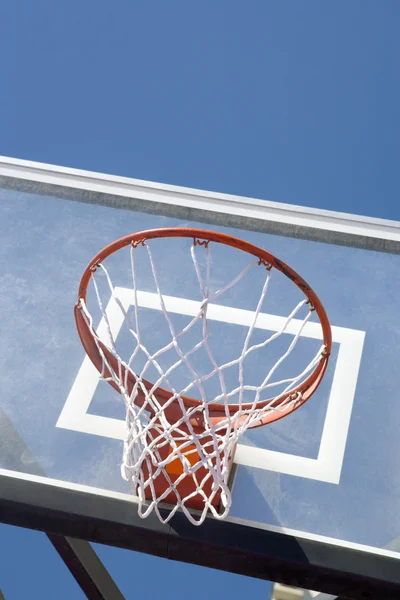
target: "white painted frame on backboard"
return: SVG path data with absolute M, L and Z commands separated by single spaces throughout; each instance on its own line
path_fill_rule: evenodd
M 339 484 L 364 341 L 365 332 L 348 328 L 332 326 L 333 342 L 338 344 L 338 355 L 317 458 L 310 458 L 239 444 L 235 456 L 236 464 L 308 478 L 335 484 Z M 113 418 L 90 414 L 89 408 L 99 382 L 99 375 L 89 358 L 85 357 L 75 379 L 57 422 L 57 427 L 89 434 L 122 440 L 125 436 L 125 421 Z M 252 311 L 210 304 L 208 311 L 208 318 L 238 326 L 250 326 L 255 315 Z M 168 311 L 179 314 L 193 316 L 197 315 L 199 303 L 192 300 L 169 296 L 163 296 Z M 123 324 L 123 315 L 115 300 L 111 298 L 106 309 L 113 337 L 116 339 Z M 261 313 L 257 321 L 256 328 L 277 331 L 281 329 L 286 319 L 278 316 Z M 161 310 L 157 293 L 138 292 L 139 306 Z M 126 311 L 133 303 L 133 293 L 129 288 L 116 287 L 116 293 Z M 303 336 L 322 340 L 322 331 L 319 323 L 308 322 L 302 333 Z M 102 339 L 107 340 L 107 328 L 103 317 L 97 330 Z M 293 319 L 287 329 L 287 333 L 295 333 L 301 321 Z

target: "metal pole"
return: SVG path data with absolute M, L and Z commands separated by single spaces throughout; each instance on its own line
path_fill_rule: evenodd
M 89 600 L 124 600 L 123 596 L 103 564 L 93 549 L 89 542 L 57 535 L 47 532 L 47 537 L 54 547 Z M 10 456 L 10 460 L 15 462 L 17 457 L 23 456 L 29 460 L 29 473 L 39 475 L 45 475 L 37 461 L 32 456 L 21 438 L 4 412 L 0 408 L 0 425 L 2 450 Z M 0 600 L 4 600 L 4 595 L 0 592 Z M 14 468 L 18 470 L 19 464 Z M 20 469 L 23 474 L 25 469 Z

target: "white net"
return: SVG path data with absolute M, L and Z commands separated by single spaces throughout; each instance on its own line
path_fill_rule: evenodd
M 80 307 L 103 361 L 102 377 L 116 386 L 124 399 L 126 407 L 126 433 L 121 471 L 123 478 L 130 482 L 139 502 L 139 515 L 144 518 L 154 510 L 162 522 L 168 522 L 179 508 L 194 525 L 200 525 L 209 513 L 219 520 L 227 516 L 232 500 L 228 484 L 230 469 L 237 442 L 247 429 L 256 424 L 270 411 L 289 412 L 299 400 L 299 393 L 290 394 L 314 369 L 323 355 L 323 345 L 299 374 L 276 381 L 272 377 L 293 351 L 313 311 L 306 297 L 297 303 L 279 330 L 265 335 L 262 341 L 252 342 L 257 322 L 270 285 L 273 269 L 265 262 L 253 259 L 228 283 L 216 291 L 211 292 L 211 242 L 195 240 L 190 250 L 200 294 L 197 313 L 183 328 L 178 329 L 167 309 L 151 247 L 148 242 L 132 245 L 130 251 L 132 284 L 133 312 L 128 311 L 119 297 L 106 266 L 100 263 L 93 271 L 92 280 L 100 311 L 108 332 L 107 348 L 115 361 L 110 361 L 93 324 L 93 320 L 84 301 L 80 299 Z M 262 268 L 265 276 L 260 297 L 243 343 L 239 348 L 237 357 L 224 364 L 218 364 L 210 343 L 208 311 L 210 305 L 239 283 L 253 268 Z M 155 351 L 150 351 L 143 338 L 140 320 L 138 278 L 135 258 L 137 252 L 147 252 L 161 311 L 169 330 L 170 341 Z M 285 350 L 268 370 L 260 384 L 252 385 L 245 382 L 244 363 L 253 353 L 263 350 L 284 334 L 290 324 L 306 305 L 306 312 Z M 120 311 L 131 340 L 131 354 L 123 359 L 119 354 L 97 279 L 98 272 L 104 273 L 109 291 Z M 200 348 L 205 351 L 211 366 L 207 372 L 199 373 L 191 359 Z M 173 372 L 183 367 L 190 376 L 190 382 L 178 389 L 172 379 Z M 190 348 L 183 347 L 182 340 L 191 329 L 201 333 Z M 237 368 L 238 377 L 235 386 L 228 385 L 225 373 L 233 367 Z M 218 383 L 217 392 L 210 397 L 206 382 L 215 377 Z M 161 359 L 172 352 L 174 358 L 166 368 Z M 157 374 L 154 383 L 148 384 L 149 370 Z M 143 361 L 139 372 L 135 371 L 139 356 Z M 221 407 L 216 420 L 214 406 L 216 402 Z M 196 397 L 196 402 L 185 402 L 185 397 Z M 129 386 L 129 378 L 133 375 L 135 384 Z M 159 392 L 169 390 L 167 395 Z M 203 262 L 199 262 L 199 251 Z

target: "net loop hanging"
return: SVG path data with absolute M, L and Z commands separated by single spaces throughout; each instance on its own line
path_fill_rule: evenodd
M 182 511 L 191 523 L 199 526 L 210 513 L 216 519 L 226 518 L 232 502 L 229 477 L 237 443 L 248 429 L 270 423 L 291 413 L 305 402 L 316 390 L 325 372 L 331 348 L 330 326 L 321 302 L 308 285 L 289 267 L 267 252 L 240 240 L 214 232 L 176 228 L 143 232 L 122 238 L 102 251 L 91 261 L 82 278 L 75 314 L 78 329 L 83 345 L 102 378 L 113 386 L 124 399 L 126 411 L 126 431 L 121 469 L 122 477 L 129 482 L 138 498 L 138 514 L 145 519 L 154 510 L 162 522 L 168 522 L 178 510 Z M 159 273 L 149 240 L 162 237 L 188 237 L 193 239 L 190 251 L 199 294 L 197 312 L 182 329 L 177 328 L 168 309 L 168 297 L 163 294 Z M 209 308 L 247 277 L 253 269 L 262 269 L 264 279 L 260 295 L 243 343 L 237 350 L 237 356 L 223 364 L 218 364 L 210 340 Z M 171 336 L 167 343 L 155 351 L 148 349 L 141 327 L 140 294 L 136 262 L 137 253 L 147 253 L 159 307 Z M 295 305 L 279 330 L 272 333 L 266 331 L 263 341 L 254 341 L 254 332 L 276 269 L 288 277 L 302 292 L 304 297 Z M 273 376 L 294 351 L 305 327 L 314 313 L 318 316 L 322 329 L 322 344 L 300 372 L 276 381 Z M 215 291 L 211 290 L 212 242 L 226 244 L 248 253 L 250 260 L 231 280 Z M 289 324 L 300 315 L 303 308 L 306 312 L 285 350 L 267 370 L 261 382 L 249 384 L 244 377 L 245 363 L 260 352 L 264 352 L 287 332 Z M 109 255 L 125 246 L 130 247 L 131 293 L 133 311 L 129 311 L 119 297 L 104 261 Z M 98 281 L 99 273 L 105 278 L 110 296 L 122 315 L 125 329 L 130 334 L 131 348 L 129 356 L 121 358 Z M 99 309 L 107 331 L 107 339 L 100 339 L 86 301 L 87 286 L 92 282 Z M 199 374 L 192 359 L 200 349 L 205 352 L 211 367 Z M 190 382 L 178 389 L 172 378 L 176 370 L 184 368 L 189 375 Z M 229 386 L 225 373 L 233 367 L 237 368 L 238 376 L 235 386 Z M 210 398 L 206 383 L 214 378 L 218 383 L 215 394 Z M 198 334 L 190 349 L 182 344 L 189 332 Z M 167 367 L 162 362 L 171 351 L 174 357 Z M 150 373 L 157 374 L 154 382 L 148 381 Z M 136 371 L 139 355 L 142 368 Z

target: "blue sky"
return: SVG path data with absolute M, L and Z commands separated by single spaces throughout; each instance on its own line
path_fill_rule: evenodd
M 398 0 L 337 0 L 333 2 L 286 0 L 205 0 L 198 2 L 179 0 L 139 2 L 135 0 L 70 0 L 66 3 L 49 0 L 5 0 L 0 21 L 0 52 L 2 67 L 0 103 L 0 154 L 10 156 L 204 189 L 392 219 L 400 218 L 399 136 L 400 74 L 398 70 L 400 7 Z M 242 598 L 246 592 L 255 598 L 265 598 L 269 588 L 267 583 L 101 547 L 100 554 L 127 595 L 134 581 L 138 598 L 154 598 L 160 589 L 169 598 L 179 581 L 191 587 L 193 600 L 204 595 L 191 580 L 200 576 L 210 599 L 220 597 Z M 2 548 L 8 548 L 0 563 L 0 585 L 7 598 L 52 597 L 78 598 L 83 597 L 42 534 L 0 526 Z

